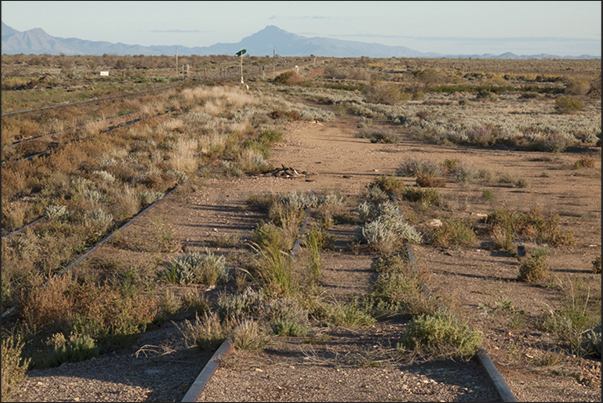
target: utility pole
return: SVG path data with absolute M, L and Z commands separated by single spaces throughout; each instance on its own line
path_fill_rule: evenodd
M 176 54 L 175 58 L 176 62 L 176 69 L 177 73 L 179 73 L 178 70 L 178 52 L 176 47 Z
M 275 49 L 273 46 L 273 78 L 276 78 L 275 69 Z

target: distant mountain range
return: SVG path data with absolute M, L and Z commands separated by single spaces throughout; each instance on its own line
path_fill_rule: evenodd
M 364 56 L 374 58 L 401 57 L 420 58 L 470 58 L 521 59 L 545 59 L 549 58 L 590 59 L 601 58 L 589 55 L 571 56 L 561 56 L 545 54 L 533 55 L 516 55 L 509 52 L 499 55 L 489 54 L 475 55 L 447 55 L 436 53 L 424 53 L 402 46 L 388 46 L 380 44 L 315 37 L 309 38 L 290 33 L 272 25 L 268 26 L 256 33 L 244 38 L 239 43 L 219 43 L 206 47 L 164 46 L 146 46 L 85 40 L 74 38 L 62 38 L 49 36 L 41 27 L 21 32 L 14 29 L 2 22 L 1 29 L 1 54 L 30 54 L 101 55 L 105 54 L 126 55 L 174 55 L 177 49 L 179 55 L 233 55 L 244 47 L 249 55 L 256 56 L 271 55 L 274 48 L 280 56 L 307 56 L 312 55 L 330 57 L 359 57 Z

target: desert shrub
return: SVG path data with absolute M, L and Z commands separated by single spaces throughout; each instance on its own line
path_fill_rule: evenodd
M 203 351 L 212 351 L 217 349 L 226 338 L 229 331 L 231 330 L 232 326 L 229 322 L 222 323 L 219 317 L 216 313 L 211 313 L 205 312 L 200 320 L 197 314 L 194 323 L 187 320 L 184 321 L 182 325 L 176 325 L 183 336 L 187 347 L 195 346 Z
M 278 196 L 274 194 L 268 194 L 258 195 L 252 192 L 249 197 L 246 199 L 245 204 L 253 208 L 255 208 L 267 214 L 271 205 L 277 202 Z
M 418 173 L 416 180 L 417 185 L 421 187 L 439 187 L 437 188 L 445 187 L 447 181 L 443 178 L 435 178 L 432 174 L 428 174 Z
M 268 304 L 266 313 L 274 334 L 281 336 L 300 336 L 306 334 L 308 322 L 308 311 L 302 307 L 297 300 L 289 297 L 272 299 Z
M 57 219 L 65 217 L 67 214 L 66 206 L 60 206 L 50 205 L 52 206 L 47 206 L 44 211 L 44 216 L 49 219 Z
M 590 91 L 591 87 L 590 83 L 588 81 L 582 80 L 579 80 L 568 83 L 566 86 L 564 93 L 571 95 L 585 95 Z
M 356 298 L 348 302 L 343 302 L 334 300 L 329 303 L 317 302 L 312 306 L 312 315 L 318 320 L 321 325 L 331 326 L 332 325 L 341 326 L 364 327 L 373 325 L 376 321 L 367 308 Z
M 154 191 L 145 190 L 138 193 L 138 197 L 141 205 L 146 206 L 151 204 L 159 200 L 164 197 L 164 192 Z
M 394 105 L 410 99 L 410 95 L 397 85 L 380 81 L 374 81 L 369 85 L 367 85 L 363 91 L 365 102 L 370 103 L 379 104 Z
M 270 145 L 274 143 L 279 142 L 283 140 L 283 134 L 280 132 L 276 130 L 272 129 L 268 129 L 261 134 L 259 139 L 264 143 L 267 145 Z
M 48 283 L 44 288 L 38 287 L 21 296 L 21 310 L 24 321 L 30 326 L 50 331 L 90 336 L 98 342 L 104 344 L 130 340 L 131 336 L 145 330 L 147 325 L 156 318 L 158 311 L 158 299 L 149 293 L 138 290 L 136 285 L 126 282 L 118 283 L 108 282 L 100 286 L 90 281 L 78 282 L 75 278 L 64 275 Z
M 369 187 L 366 194 L 366 199 L 371 202 L 374 203 L 382 203 L 387 202 L 390 198 L 390 194 L 387 193 L 378 186 L 369 186 Z
M 161 307 L 163 312 L 167 314 L 173 314 L 177 312 L 181 308 L 182 304 L 181 300 L 174 294 L 172 290 L 166 289 L 161 299 Z
M 320 253 L 321 244 L 326 234 L 324 230 L 313 227 L 308 233 L 304 239 L 304 243 L 309 253 L 310 258 L 309 267 L 310 276 L 312 284 L 318 284 L 320 278 L 322 273 L 322 261 Z
M 389 176 L 382 175 L 374 179 L 368 186 L 369 189 L 374 187 L 378 188 L 387 194 L 389 194 L 392 192 L 398 193 L 405 188 L 405 183 L 401 180 L 396 178 L 395 173 Z
M 601 325 L 599 322 L 597 325 L 584 331 L 581 336 L 581 342 L 580 346 L 582 351 L 584 351 L 587 355 L 591 355 L 601 359 L 601 348 L 602 344 L 601 329 Z
M 265 299 L 265 294 L 247 287 L 242 294 L 238 294 L 233 296 L 229 296 L 225 294 L 221 294 L 218 299 L 216 306 L 216 312 L 222 320 L 230 318 L 239 320 L 247 316 L 251 316 L 257 314 Z
M 417 275 L 411 274 L 407 271 L 390 271 L 381 274 L 374 282 L 369 296 L 369 300 L 374 314 L 379 316 L 403 314 L 412 316 L 436 312 L 436 307 L 435 299 L 425 293 Z
M 430 160 L 425 160 L 415 159 L 410 157 L 406 157 L 396 170 L 396 174 L 400 176 L 411 177 L 415 177 L 419 174 L 427 174 L 435 176 L 441 175 L 441 169 L 440 164 L 434 161 Z
M 302 83 L 303 79 L 301 75 L 293 71 L 287 71 L 275 77 L 274 81 L 279 84 L 288 85 L 297 84 Z
M 588 354 L 596 354 L 597 347 L 590 344 L 597 341 L 600 355 L 600 332 L 598 338 L 595 330 L 596 325 L 600 325 L 601 308 L 600 303 L 590 303 L 590 288 L 580 276 L 566 283 L 560 281 L 563 296 L 557 308 L 548 312 L 542 316 L 538 325 L 541 330 L 548 332 L 555 336 L 557 340 L 569 347 L 572 353 L 581 355 Z
M 460 319 L 455 315 L 446 311 L 439 311 L 434 314 L 426 315 L 422 315 L 418 318 L 414 319 L 408 324 L 407 331 L 402 336 L 398 347 L 401 352 L 414 351 L 419 354 L 427 354 L 438 357 L 447 357 L 451 356 L 468 359 L 476 353 L 482 341 L 482 333 L 478 331 L 471 331 L 466 322 Z
M 357 237 L 360 241 L 366 242 L 370 247 L 380 252 L 387 254 L 392 252 L 401 246 L 402 241 L 406 241 L 420 244 L 422 241 L 422 235 L 413 227 L 404 221 L 397 205 L 386 203 L 382 203 L 377 209 L 376 218 L 366 224 L 362 227 L 358 228 Z
M 188 289 L 182 296 L 181 302 L 184 309 L 193 308 L 197 314 L 202 314 L 207 311 L 208 311 L 209 307 L 208 301 L 204 295 L 199 293 L 196 289 Z
M 594 168 L 595 166 L 595 160 L 591 158 L 586 156 L 582 156 L 573 164 L 573 168 L 575 169 L 586 168 Z
M 400 142 L 400 136 L 391 129 L 381 128 L 362 128 L 354 137 L 361 138 L 369 138 L 371 143 L 376 143 L 395 144 Z
M 379 257 L 375 262 L 372 267 L 373 270 L 378 273 L 387 273 L 396 272 L 405 273 L 409 276 L 413 271 L 407 257 L 396 254 L 397 255 Z
M 52 346 L 52 352 L 44 358 L 44 366 L 49 367 L 55 367 L 60 365 L 65 362 L 74 362 L 83 361 L 99 355 L 100 351 L 93 338 L 87 335 L 70 335 L 69 340 L 67 340 L 61 332 L 53 335 L 48 344 Z
M 475 244 L 476 240 L 476 236 L 472 228 L 471 223 L 466 220 L 458 219 L 451 219 L 450 221 L 444 222 L 442 226 L 438 227 L 434 233 L 432 243 L 434 246 L 449 247 L 471 246 Z
M 447 174 L 452 173 L 456 170 L 460 163 L 460 161 L 456 158 L 446 158 L 442 164 L 444 168 L 444 173 Z
M 440 205 L 442 201 L 441 195 L 437 189 L 430 188 L 424 189 L 408 186 L 410 187 L 406 187 L 402 193 L 402 198 L 407 201 L 423 203 L 427 205 Z
M 252 247 L 256 254 L 254 261 L 254 272 L 267 294 L 274 297 L 294 296 L 298 288 L 300 279 L 298 273 L 294 273 L 293 264 L 290 255 L 279 248 L 278 241 L 274 240 L 260 244 L 252 244 Z
M 519 188 L 528 188 L 532 185 L 531 184 L 527 178 L 522 177 L 520 178 L 519 178 L 515 184 L 516 187 Z
M 236 350 L 260 350 L 270 341 L 269 337 L 262 328 L 258 322 L 249 319 L 241 322 L 234 330 L 232 334 L 233 344 Z
M 477 182 L 479 177 L 479 172 L 473 169 L 463 165 L 459 165 L 454 171 L 454 176 L 456 183 L 462 186 L 466 186 Z
M 546 152 L 561 153 L 572 143 L 570 139 L 560 134 L 553 133 L 543 138 L 539 138 L 530 143 L 528 147 L 539 151 Z
M 583 110 L 584 106 L 582 101 L 569 97 L 558 97 L 555 102 L 555 110 L 559 113 L 572 113 Z
M 480 89 L 477 93 L 476 98 L 478 100 L 488 102 L 495 102 L 498 100 L 495 94 L 488 90 L 484 90 Z
M 569 231 L 562 231 L 559 227 L 559 215 L 555 214 L 550 214 L 546 216 L 538 210 L 533 210 L 527 213 L 516 212 L 505 209 L 495 209 L 487 218 L 486 223 L 489 227 L 490 234 L 505 234 L 505 237 L 511 241 L 519 237 L 527 239 L 536 239 L 552 245 L 571 245 L 575 243 L 573 232 Z
M 592 262 L 592 268 L 594 273 L 596 274 L 600 274 L 601 272 L 601 255 L 598 255 Z
M 482 197 L 486 200 L 490 201 L 494 199 L 494 194 L 492 190 L 490 189 L 483 189 L 482 192 Z
M 522 262 L 520 266 L 518 280 L 528 282 L 537 282 L 547 277 L 549 272 L 548 258 L 551 253 L 545 248 L 540 249 L 534 249 L 530 251 L 530 256 Z
M 31 360 L 22 358 L 21 355 L 25 344 L 20 335 L 10 334 L 2 337 L 1 352 L 1 400 L 5 402 L 10 400 L 12 396 L 14 388 L 24 381 L 26 377 L 25 373 Z
M 209 286 L 228 281 L 228 272 L 225 264 L 225 260 L 224 256 L 216 256 L 206 248 L 205 255 L 195 252 L 176 256 L 169 264 L 168 267 L 158 272 L 158 276 L 167 282 L 174 284 L 203 284 Z

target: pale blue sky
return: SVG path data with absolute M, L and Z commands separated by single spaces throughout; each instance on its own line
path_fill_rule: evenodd
M 219 42 L 235 43 L 269 25 L 274 25 L 286 31 L 308 37 L 316 36 L 397 46 L 405 46 L 418 51 L 451 54 L 472 54 L 512 52 L 518 54 L 550 53 L 562 56 L 587 54 L 601 56 L 601 1 L 565 2 L 378 2 L 374 1 L 350 2 L 193 2 L 179 1 L 135 2 L 123 1 L 69 2 L 1 1 L 2 21 L 18 31 L 41 28 L 52 36 L 65 38 L 74 37 L 86 40 L 145 45 L 209 46 Z

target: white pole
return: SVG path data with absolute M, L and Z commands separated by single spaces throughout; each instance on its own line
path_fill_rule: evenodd
M 243 54 L 241 54 L 240 59 L 241 78 L 241 84 L 245 83 L 244 82 L 243 77 L 243 67 L 242 69 Z

